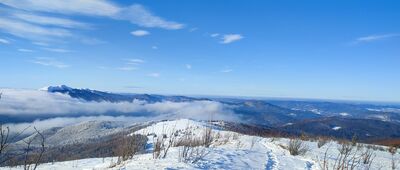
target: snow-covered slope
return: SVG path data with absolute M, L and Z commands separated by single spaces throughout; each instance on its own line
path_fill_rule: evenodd
M 87 141 L 92 140 L 100 139 L 101 137 L 120 132 L 127 126 L 126 122 L 110 121 L 87 121 L 68 126 L 61 128 L 53 128 L 45 130 L 43 133 L 46 139 L 46 146 L 62 145 L 87 142 Z M 23 144 L 23 140 L 28 141 L 33 138 L 34 138 L 38 135 L 34 134 L 16 143 Z M 40 142 L 34 140 L 34 144 L 40 144 L 35 142 Z
M 311 142 L 307 141 L 303 143 L 311 150 L 302 156 L 292 156 L 286 148 L 288 147 L 289 139 L 281 138 L 265 138 L 254 136 L 243 135 L 235 132 L 225 131 L 212 124 L 185 119 L 171 121 L 165 121 L 157 123 L 135 132 L 137 134 L 147 135 L 149 139 L 147 144 L 146 153 L 132 156 L 133 158 L 116 165 L 117 158 L 96 158 L 44 164 L 40 165 L 38 169 L 144 169 L 266 169 L 271 170 L 286 169 L 291 170 L 302 169 L 321 169 L 322 160 L 326 154 L 327 161 L 332 167 L 339 152 L 340 145 L 336 142 L 330 141 L 318 149 L 317 142 Z M 162 137 L 167 141 L 172 138 L 177 141 L 189 134 L 195 137 L 200 137 L 206 132 L 208 128 L 212 129 L 213 140 L 210 147 L 199 147 L 199 151 L 202 152 L 202 157 L 197 161 L 182 161 L 179 156 L 182 151 L 182 147 L 174 147 L 170 148 L 165 158 L 154 159 L 152 153 L 156 139 Z M 374 159 L 370 169 L 390 169 L 392 158 L 386 147 L 380 147 L 373 146 L 377 150 L 373 150 Z M 355 168 L 358 169 L 364 169 L 368 166 L 362 163 Z M 368 147 L 358 147 L 354 147 L 360 149 L 360 153 Z M 400 159 L 398 152 L 394 159 Z M 15 167 L 10 169 L 21 169 L 23 167 Z M 0 168 L 1 169 L 9 169 L 11 168 Z

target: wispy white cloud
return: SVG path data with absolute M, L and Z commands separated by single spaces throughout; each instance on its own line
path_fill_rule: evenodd
M 150 34 L 148 31 L 144 30 L 135 30 L 137 31 L 132 31 L 131 33 L 132 35 L 140 37 L 141 36 L 145 36 Z
M 86 1 L 78 0 L 70 0 L 66 1 L 62 0 L 0 0 L 0 4 L 4 5 L 9 7 L 1 7 L 6 10 L 0 15 L 0 31 L 22 38 L 44 42 L 51 41 L 55 42 L 60 41 L 69 41 L 65 38 L 80 38 L 82 43 L 91 45 L 96 44 L 103 44 L 104 41 L 94 39 L 82 38 L 81 32 L 76 32 L 76 29 L 94 28 L 90 24 L 71 19 L 74 16 L 89 16 L 104 17 L 116 20 L 125 20 L 142 27 L 167 29 L 174 30 L 183 28 L 184 24 L 167 20 L 154 14 L 143 6 L 138 4 L 134 4 L 130 6 L 121 6 L 106 0 L 90 0 Z M 139 32 L 137 33 L 133 32 L 133 35 L 142 36 L 149 33 Z
M 53 13 L 72 14 L 76 14 L 98 16 L 113 16 L 117 14 L 121 9 L 116 5 L 108 1 L 104 0 L 45 0 L 0 0 L 0 3 L 19 9 L 31 11 L 49 12 Z
M 243 39 L 244 37 L 242 35 L 238 34 L 226 34 L 220 39 L 223 41 L 219 42 L 223 44 L 227 44 Z
M 23 52 L 34 52 L 34 50 L 27 49 L 21 48 L 19 49 L 18 50 L 18 51 Z
M 63 18 L 50 17 L 46 16 L 42 16 L 33 14 L 21 13 L 14 13 L 13 16 L 14 17 L 18 19 L 24 20 L 24 21 L 37 24 L 44 25 L 56 26 L 68 28 L 90 28 L 90 25 L 88 24 L 72 20 Z
M 220 71 L 223 73 L 228 73 L 233 72 L 233 69 L 224 69 Z
M 95 38 L 89 38 L 83 37 L 85 38 L 81 38 L 81 42 L 84 44 L 91 45 L 95 45 L 108 43 L 106 41 Z
M 41 48 L 44 50 L 52 52 L 63 53 L 68 53 L 73 51 L 65 49 L 59 48 Z
M 130 66 L 126 66 L 122 67 L 118 67 L 117 70 L 126 71 L 131 71 L 139 69 L 138 68 Z
M 217 33 L 212 33 L 214 34 L 209 35 L 214 38 L 219 36 L 221 34 Z
M 11 43 L 7 40 L 2 38 L 0 38 L 0 43 L 5 44 L 9 44 Z
M 365 43 L 372 42 L 385 39 L 392 38 L 400 36 L 400 34 L 384 34 L 380 35 L 371 35 L 357 38 L 353 43 L 357 44 L 358 43 Z
M 31 11 L 49 12 L 53 13 L 72 14 L 95 16 L 100 16 L 109 17 L 114 19 L 127 20 L 134 24 L 144 27 L 153 27 L 173 30 L 182 28 L 185 26 L 183 24 L 172 21 L 168 21 L 160 17 L 155 15 L 151 12 L 141 5 L 137 4 L 132 5 L 128 7 L 122 7 L 120 6 L 105 0 L 90 0 L 86 1 L 78 0 L 67 0 L 69 1 L 61 0 L 1 0 L 0 3 L 19 9 Z
M 152 46 L 151 48 L 155 50 L 158 49 L 158 46 Z
M 4 30 L 3 31 L 18 37 L 32 39 L 45 39 L 49 37 L 67 37 L 72 35 L 70 31 L 66 29 L 58 28 L 52 28 L 44 27 L 32 24 L 25 22 L 3 18 L 0 17 L 0 30 Z
M 187 64 L 184 66 L 188 69 L 191 69 L 192 67 L 192 65 L 188 64 Z
M 140 89 L 144 87 L 132 85 L 127 85 L 129 86 L 125 86 L 122 88 L 131 89 Z
M 40 46 L 49 46 L 49 44 L 44 42 L 39 42 L 35 41 L 37 42 L 32 42 L 32 44 Z
M 48 66 L 58 68 L 66 68 L 70 66 L 66 64 L 65 64 L 62 62 L 58 61 L 54 58 L 42 57 L 36 57 L 35 59 L 31 61 L 33 63 L 45 66 Z
M 143 63 L 145 63 L 145 61 L 141 59 L 135 58 L 127 58 L 129 59 L 124 59 L 122 60 L 126 62 L 124 64 L 125 66 L 115 68 L 118 70 L 125 71 L 131 71 L 140 69 L 138 67 L 138 66 Z
M 180 29 L 184 28 L 184 24 L 179 23 L 172 21 L 168 21 L 160 17 L 155 15 L 151 12 L 141 5 L 137 4 L 134 4 L 129 7 L 125 8 L 124 7 L 116 17 L 120 19 L 128 20 L 132 23 L 143 27 L 147 27 L 152 28 L 152 27 L 173 30 Z
M 141 59 L 134 58 L 132 59 L 124 59 L 128 62 L 125 64 L 132 65 L 136 65 L 140 64 L 145 63 L 145 61 Z
M 199 29 L 196 27 L 193 28 L 191 28 L 190 27 L 189 32 L 193 32 Z
M 156 78 L 160 77 L 160 74 L 158 73 L 152 73 L 148 74 L 149 77 L 153 77 Z

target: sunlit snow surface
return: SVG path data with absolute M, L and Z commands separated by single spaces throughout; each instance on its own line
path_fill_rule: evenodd
M 316 142 L 306 142 L 310 149 L 304 156 L 291 156 L 287 150 L 282 148 L 287 145 L 289 139 L 279 138 L 264 138 L 238 134 L 234 132 L 224 131 L 217 128 L 205 122 L 201 122 L 184 119 L 173 121 L 168 121 L 160 122 L 140 130 L 134 133 L 148 135 L 149 138 L 147 151 L 148 153 L 136 155 L 132 159 L 125 162 L 112 168 L 109 168 L 111 164 L 115 163 L 118 158 L 96 158 L 62 162 L 48 163 L 40 165 L 38 169 L 52 170 L 87 169 L 163 169 L 260 169 L 275 170 L 282 169 L 286 170 L 321 169 L 318 162 L 322 159 L 327 148 L 329 148 L 327 155 L 332 165 L 338 153 L 338 144 L 335 142 L 329 142 L 319 149 Z M 159 135 L 166 135 L 168 139 L 173 132 L 179 131 L 177 138 L 181 137 L 185 132 L 191 132 L 195 136 L 200 136 L 205 131 L 205 127 L 212 127 L 214 136 L 218 134 L 219 138 L 215 140 L 210 148 L 205 148 L 207 154 L 204 158 L 195 163 L 188 163 L 180 162 L 178 158 L 180 147 L 171 148 L 166 158 L 162 159 L 153 159 L 151 143 L 152 144 L 154 134 Z M 378 149 L 374 153 L 376 156 L 372 165 L 371 169 L 391 169 L 391 155 L 384 146 L 382 151 Z M 13 168 L 0 168 L 1 169 L 23 169 L 23 167 L 15 167 Z M 365 169 L 365 165 L 360 165 L 355 169 Z M 399 154 L 394 158 L 400 159 Z

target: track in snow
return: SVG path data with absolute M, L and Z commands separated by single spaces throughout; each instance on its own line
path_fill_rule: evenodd
M 267 156 L 266 170 L 277 170 L 278 168 L 278 161 L 276 155 L 272 153 L 272 149 L 271 151 L 268 151 Z
M 313 169 L 314 163 L 313 162 L 307 161 L 305 164 L 305 169 L 308 170 L 313 170 L 314 168 Z

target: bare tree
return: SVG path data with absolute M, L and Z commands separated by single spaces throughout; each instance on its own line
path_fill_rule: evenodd
M 38 130 L 34 127 L 35 133 L 38 135 L 35 135 L 35 137 L 22 141 L 26 144 L 26 148 L 24 150 L 24 170 L 36 170 L 36 169 L 41 162 L 41 160 L 45 151 L 45 138 L 43 134 Z M 36 138 L 40 138 L 38 140 L 40 141 L 39 148 L 39 150 L 35 152 L 35 149 L 33 145 L 32 147 L 32 144 Z

